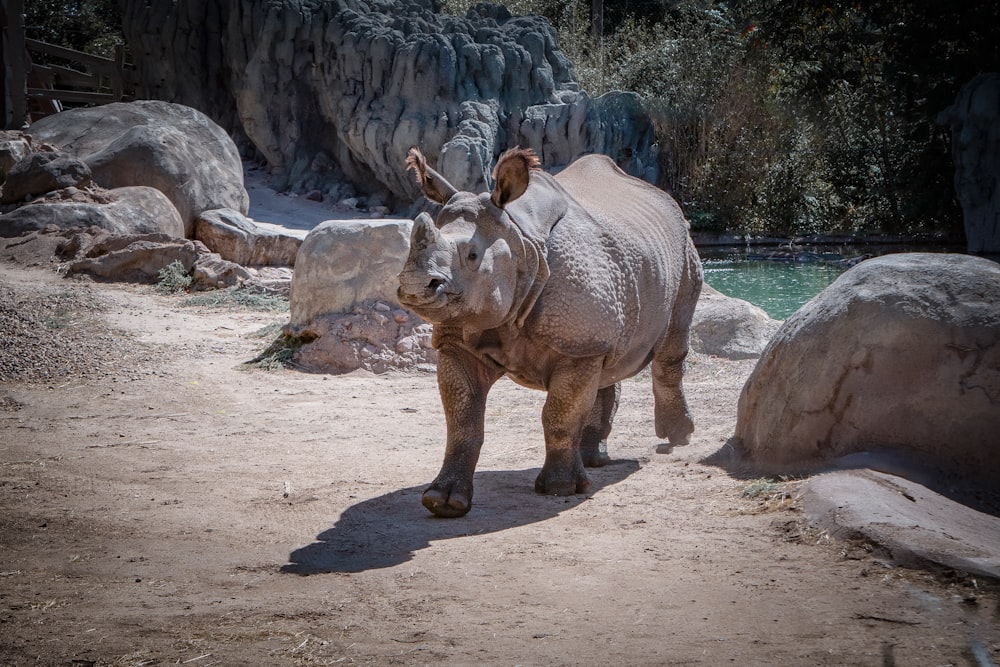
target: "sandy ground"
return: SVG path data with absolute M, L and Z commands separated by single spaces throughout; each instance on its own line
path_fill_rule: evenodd
M 593 488 L 585 497 L 557 498 L 535 495 L 531 486 L 544 457 L 539 414 L 545 395 L 501 381 L 491 395 L 473 510 L 460 520 L 432 518 L 419 502 L 442 460 L 445 429 L 434 375 L 421 372 L 332 376 L 247 366 L 273 339 L 288 313 L 183 306 L 184 297 L 159 295 L 153 288 L 67 280 L 24 259 L 0 262 L 0 397 L 0 662 L 4 665 L 542 665 L 991 665 L 1000 663 L 1000 606 L 996 584 L 965 575 L 898 568 L 868 544 L 836 542 L 802 518 L 796 480 L 762 483 L 704 463 L 733 433 L 738 392 L 754 364 L 693 355 L 685 382 L 698 426 L 690 447 L 669 451 L 654 437 L 649 376 L 626 381 L 609 449 L 615 464 L 592 472 Z M 330 205 L 274 195 L 258 174 L 248 173 L 252 218 L 303 232 L 337 213 Z
M 22 313 L 38 311 L 51 354 L 38 356 L 39 373 L 0 385 L 0 651 L 4 665 L 425 665 L 990 665 L 1000 661 L 1000 610 L 995 586 L 967 576 L 895 568 L 864 544 L 835 542 L 804 524 L 791 481 L 750 498 L 753 482 L 700 462 L 720 448 L 732 433 L 738 392 L 753 363 L 694 356 L 685 380 L 698 428 L 690 447 L 657 454 L 648 377 L 627 381 L 610 445 L 615 464 L 593 472 L 593 492 L 569 499 L 537 496 L 531 488 L 543 454 L 539 415 L 544 395 L 502 381 L 491 396 L 486 447 L 479 468 L 474 509 L 462 519 L 435 519 L 420 506 L 419 495 L 436 473 L 443 454 L 444 424 L 433 375 L 419 373 L 324 375 L 243 366 L 271 341 L 261 329 L 285 321 L 287 314 L 183 307 L 181 296 L 162 296 L 151 288 L 64 280 L 48 269 L 0 263 L 0 287 Z M 32 359 L 30 335 L 4 341 L 5 358 Z M 64 332 L 88 358 L 65 362 L 53 343 Z

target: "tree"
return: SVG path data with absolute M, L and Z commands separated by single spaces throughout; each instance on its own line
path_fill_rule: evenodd
M 117 0 L 30 0 L 25 7 L 25 31 L 27 37 L 84 52 L 110 58 L 114 57 L 115 47 L 124 45 L 121 10 Z

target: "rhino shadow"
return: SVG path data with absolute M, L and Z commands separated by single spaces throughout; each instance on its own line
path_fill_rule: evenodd
M 587 494 L 565 497 L 543 496 L 533 492 L 533 483 L 540 469 L 509 471 L 482 471 L 475 474 L 475 495 L 472 510 L 462 518 L 444 519 L 431 515 L 421 504 L 421 494 L 427 485 L 401 489 L 355 504 L 346 510 L 332 527 L 320 533 L 315 542 L 290 552 L 289 563 L 281 568 L 282 572 L 303 575 L 326 573 L 353 573 L 390 567 L 409 561 L 417 551 L 437 541 L 495 532 L 546 520 L 579 505 L 604 488 L 622 481 L 641 468 L 637 460 L 617 460 L 602 468 L 587 470 L 592 486 Z

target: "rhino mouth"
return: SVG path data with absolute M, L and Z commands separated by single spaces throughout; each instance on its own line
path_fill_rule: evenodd
M 397 291 L 397 296 L 400 304 L 419 312 L 431 313 L 440 311 L 448 306 L 451 300 L 459 295 L 450 289 L 446 280 L 440 277 L 429 277 L 420 289 L 414 290 L 402 281 Z

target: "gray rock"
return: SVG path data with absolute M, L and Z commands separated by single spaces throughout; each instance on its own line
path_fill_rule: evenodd
M 194 233 L 194 237 L 224 259 L 246 266 L 294 266 L 297 253 L 302 244 L 302 239 L 262 228 L 239 212 L 231 209 L 220 209 L 203 212 L 197 216 Z
M 99 107 L 75 109 L 45 117 L 30 126 L 28 132 L 35 140 L 51 143 L 86 162 L 93 173 L 93 181 L 106 188 L 133 186 L 152 186 L 164 193 L 180 213 L 187 238 L 192 235 L 196 216 L 206 210 L 229 208 L 245 214 L 249 205 L 249 198 L 243 184 L 243 165 L 235 145 L 226 132 L 201 112 L 181 105 L 157 101 L 146 100 L 137 102 L 108 104 Z
M 325 314 L 317 317 L 307 326 L 289 330 L 307 341 L 295 352 L 294 361 L 297 367 L 311 371 L 338 374 L 364 369 L 377 374 L 396 369 L 410 369 L 437 362 L 437 354 L 431 344 L 431 325 L 409 312 L 389 307 L 386 303 L 376 300 L 367 300 L 357 304 L 350 312 Z
M 915 466 L 1000 484 L 1000 297 L 1000 265 L 985 259 L 961 255 L 916 253 L 891 255 L 859 263 L 785 321 L 761 357 L 739 398 L 734 448 L 759 468 L 781 471 L 817 469 L 844 455 L 860 452 L 899 452 Z
M 191 268 L 192 287 L 196 289 L 216 289 L 237 286 L 254 280 L 251 274 L 244 266 L 225 259 L 216 253 L 200 254 Z
M 690 345 L 693 350 L 700 353 L 732 359 L 758 358 L 782 323 L 771 318 L 762 309 L 748 302 L 725 295 L 704 283 L 692 321 L 690 333 Z
M 294 329 L 309 327 L 319 316 L 350 312 L 361 302 L 377 299 L 396 304 L 397 276 L 403 266 L 409 250 L 411 220 L 390 219 L 380 220 L 327 221 L 314 228 L 303 241 L 296 260 L 290 295 L 290 326 Z
M 950 125 L 952 134 L 952 153 L 955 166 L 955 183 L 956 193 L 963 209 L 965 229 L 969 252 L 1000 254 L 1000 73 L 989 73 L 978 76 L 962 88 L 954 104 L 940 115 L 940 122 Z
M 93 201 L 85 196 L 65 201 L 53 200 L 42 200 L 22 206 L 8 213 L 0 215 L 0 237 L 13 237 L 44 229 L 50 226 L 63 229 L 98 227 L 113 233 L 126 235 L 154 233 L 162 233 L 172 237 L 184 237 L 184 226 L 179 214 L 170 201 L 157 189 L 139 186 L 118 188 L 107 192 L 101 201 Z
M 473 191 L 486 190 L 490 166 L 502 150 L 517 145 L 534 149 L 548 170 L 557 170 L 586 152 L 610 154 L 628 173 L 655 181 L 657 156 L 652 122 L 635 95 L 614 92 L 596 100 L 579 91 L 568 59 L 557 45 L 553 28 L 541 17 L 511 17 L 505 9 L 478 5 L 465 17 L 436 15 L 431 0 L 337 0 L 310 4 L 295 0 L 181 0 L 167 4 L 128 0 L 124 4 L 125 34 L 134 54 L 144 96 L 177 101 L 205 111 L 271 167 L 277 190 L 321 191 L 335 201 L 345 198 L 338 183 L 348 179 L 361 194 L 377 194 L 390 204 L 411 205 L 420 192 L 401 167 L 410 146 L 422 147 L 444 176 L 458 188 Z M 163 30 L 164 26 L 185 26 L 184 30 Z
M 345 373 L 361 368 L 377 373 L 435 363 L 437 356 L 430 343 L 431 325 L 398 306 L 396 299 L 397 277 L 408 255 L 411 220 L 381 220 L 329 221 L 320 224 L 307 235 L 297 257 L 290 292 L 290 323 L 286 328 L 287 333 L 305 341 L 293 357 L 297 366 L 314 372 Z
M 60 189 L 70 187 L 85 187 L 91 183 L 91 170 L 83 161 L 62 152 L 32 152 L 16 163 L 7 174 L 0 202 L 6 204 L 24 201 Z
M 59 248 L 60 255 L 70 258 L 67 264 L 67 275 L 85 273 L 101 280 L 121 282 L 155 283 L 160 280 L 160 271 L 176 261 L 192 277 L 191 289 L 215 289 L 236 286 L 253 281 L 253 277 L 246 268 L 222 258 L 199 242 L 162 234 L 109 235 L 104 229 L 91 228 L 79 230 Z
M 908 478 L 871 470 L 852 470 L 829 473 L 810 479 L 803 489 L 802 498 L 805 511 L 811 523 L 826 530 L 833 536 L 848 540 L 863 539 L 882 546 L 897 564 L 913 567 L 932 563 L 982 576 L 1000 578 L 1000 519 L 955 501 Z
M 188 241 L 156 235 L 144 236 L 113 237 L 106 242 L 97 244 L 89 250 L 87 257 L 70 262 L 67 267 L 67 275 L 85 273 L 102 280 L 147 283 L 158 282 L 160 271 L 174 262 L 180 262 L 186 273 L 190 271 L 200 256 L 208 254 L 208 250 L 197 241 Z
M 19 131 L 8 131 L 4 130 L 0 132 L 0 183 L 4 182 L 8 173 L 18 162 L 29 155 L 32 151 L 30 137 L 26 137 Z

